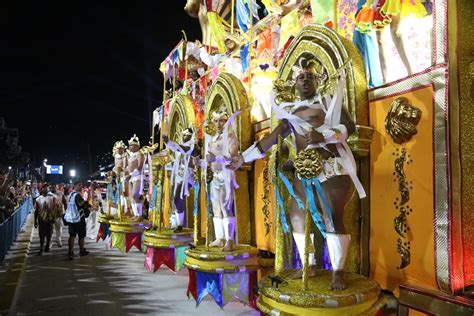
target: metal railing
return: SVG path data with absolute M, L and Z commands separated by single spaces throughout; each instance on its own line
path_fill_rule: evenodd
M 3 262 L 4 259 L 13 242 L 15 241 L 25 221 L 33 206 L 32 198 L 28 197 L 23 203 L 20 207 L 15 210 L 10 218 L 6 219 L 0 226 L 0 262 Z

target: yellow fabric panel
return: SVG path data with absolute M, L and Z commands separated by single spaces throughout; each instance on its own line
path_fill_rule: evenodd
M 434 255 L 434 230 L 433 226 L 434 210 L 433 131 L 433 90 L 430 86 L 421 89 L 390 97 L 381 100 L 370 102 L 370 124 L 375 131 L 370 151 L 371 168 L 370 173 L 370 258 L 371 276 L 385 289 L 392 291 L 398 296 L 398 285 L 405 282 L 425 285 L 436 289 Z M 397 269 L 401 261 L 397 249 L 397 240 L 399 236 L 394 228 L 394 219 L 399 213 L 394 204 L 396 198 L 401 199 L 394 173 L 395 152 L 403 148 L 407 149 L 409 164 L 405 163 L 406 178 L 412 188 L 408 205 L 414 211 L 407 216 L 408 230 L 408 240 L 410 244 L 411 262 L 407 267 L 401 270 Z M 417 127 L 418 133 L 408 142 L 401 145 L 394 143 L 385 130 L 384 122 L 392 101 L 401 96 L 408 98 L 412 104 L 422 110 L 422 117 Z
M 206 228 L 207 210 L 206 193 L 206 189 L 205 185 L 206 185 L 205 181 L 201 181 L 201 185 L 202 189 L 200 191 L 200 210 L 201 230 L 201 235 L 199 235 L 203 238 L 206 238 Z
M 170 213 L 170 207 L 171 203 L 170 196 L 170 192 L 169 177 L 165 175 L 164 183 L 163 202 L 163 222 L 165 227 L 169 227 L 170 225 L 169 219 Z
M 254 229 L 256 236 L 256 247 L 261 250 L 271 251 L 271 252 L 275 253 L 275 234 L 274 211 L 274 194 L 275 190 L 272 184 L 270 175 L 268 176 L 269 180 L 269 195 L 268 193 L 269 202 L 268 209 L 269 213 L 267 220 L 270 224 L 269 232 L 266 235 L 265 220 L 265 216 L 262 210 L 264 203 L 263 197 L 265 184 L 264 183 L 264 176 L 263 172 L 264 166 L 264 160 L 256 160 L 254 168 L 253 203 L 255 208 L 254 217 L 255 228 Z

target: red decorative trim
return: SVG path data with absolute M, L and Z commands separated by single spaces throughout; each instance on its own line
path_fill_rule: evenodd
M 431 297 L 437 299 L 449 302 L 454 304 L 459 305 L 470 308 L 474 308 L 474 302 L 466 299 L 460 296 L 451 296 L 441 291 L 437 291 L 416 287 L 406 284 L 400 284 L 400 290 L 402 290 L 414 293 Z M 400 303 L 403 305 L 408 306 L 402 303 Z
M 408 76 L 394 81 L 368 90 L 370 92 L 380 89 L 384 88 L 389 87 L 407 80 L 408 79 L 419 76 L 440 68 L 447 68 L 447 63 L 443 63 L 441 64 L 435 65 L 428 68 L 422 71 Z M 369 99 L 370 103 L 372 100 Z
M 412 88 L 400 91 L 395 92 L 395 93 L 382 96 L 378 98 L 373 98 L 375 99 L 370 100 L 370 102 L 373 102 L 389 98 L 395 96 L 404 94 L 426 88 L 426 87 L 433 86 L 433 91 L 434 89 L 434 83 L 430 82 L 430 83 Z

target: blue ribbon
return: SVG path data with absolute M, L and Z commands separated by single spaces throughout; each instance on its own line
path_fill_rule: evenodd
M 160 191 L 158 203 L 159 205 L 157 209 L 161 214 L 162 210 L 162 206 L 163 194 L 164 180 L 162 180 L 160 184 Z
M 283 200 L 279 191 L 278 186 L 279 185 L 275 185 L 276 190 L 276 194 L 278 207 L 280 211 L 280 217 L 282 226 L 284 233 L 288 233 L 289 229 L 285 213 L 283 208 L 284 204 L 283 205 Z
M 208 183 L 205 187 L 206 189 L 206 193 L 207 207 L 207 211 L 208 217 L 212 216 L 213 214 L 212 210 L 212 206 L 210 197 L 209 186 L 210 186 Z
M 302 178 L 301 181 L 306 195 L 306 199 L 308 202 L 310 210 L 310 213 L 314 222 L 323 236 L 325 239 L 326 237 L 326 230 L 324 222 L 321 215 L 317 209 L 314 196 L 312 189 L 312 182 L 311 184 L 312 179 L 310 179 Z
M 156 205 L 157 196 L 158 192 L 158 183 L 156 184 L 155 185 L 153 189 L 152 197 L 150 203 L 151 208 L 152 210 L 155 209 Z
M 122 184 L 120 181 L 117 185 L 115 195 L 113 198 L 113 202 L 116 204 L 119 204 L 120 192 Z
M 294 191 L 293 185 L 290 182 L 282 172 L 278 170 L 278 175 L 285 185 L 290 195 L 294 198 L 297 203 L 299 208 L 303 210 L 305 209 L 304 203 L 301 200 L 296 194 Z
M 316 189 L 322 203 L 323 203 L 326 210 L 326 212 L 329 217 L 331 224 L 334 226 L 332 215 L 332 211 L 327 200 L 325 195 L 323 192 L 322 188 L 318 179 L 316 178 L 312 178 L 311 181 Z
M 248 68 L 249 62 L 249 43 L 245 44 L 241 47 L 240 54 L 242 65 L 242 73 L 245 73 Z
M 199 199 L 200 185 L 199 181 L 196 181 L 195 185 L 194 186 L 194 216 L 197 216 L 198 214 Z

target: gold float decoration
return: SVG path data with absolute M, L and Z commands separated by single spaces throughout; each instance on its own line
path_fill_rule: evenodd
M 299 176 L 309 179 L 316 177 L 321 173 L 323 166 L 323 159 L 320 153 L 315 149 L 306 149 L 299 152 L 294 162 L 294 165 Z
M 270 231 L 272 224 L 270 220 L 270 198 L 269 200 L 270 194 L 270 188 L 269 163 L 269 159 L 265 158 L 263 162 L 264 163 L 263 170 L 263 192 L 262 196 L 263 206 L 261 210 L 264 216 L 264 222 L 265 236 L 267 236 L 270 232 Z
M 400 198 L 397 197 L 394 202 L 395 208 L 399 210 L 399 215 L 394 218 L 394 226 L 395 230 L 400 237 L 397 240 L 397 251 L 401 259 L 401 262 L 398 269 L 406 268 L 410 263 L 411 259 L 410 252 L 410 241 L 405 241 L 408 237 L 407 232 L 410 230 L 407 222 L 407 217 L 413 210 L 409 207 L 408 203 L 410 199 L 410 189 L 404 169 L 405 163 L 409 164 L 412 161 L 405 148 L 402 148 L 401 151 L 397 150 L 394 154 L 396 157 L 394 164 L 395 171 L 394 173 L 395 177 L 394 181 L 398 182 L 398 189 L 400 194 Z
M 305 26 L 292 41 L 280 63 L 280 67 L 275 82 L 275 89 L 281 91 L 279 101 L 296 101 L 290 82 L 292 79 L 294 70 L 293 66 L 299 66 L 299 62 L 302 58 L 314 60 L 318 63 L 318 72 L 329 78 L 337 77 L 338 70 L 345 69 L 339 74 L 345 77 L 345 84 L 342 103 L 358 126 L 356 131 L 347 141 L 357 158 L 367 156 L 369 151 L 369 146 L 374 130 L 368 126 L 367 95 L 367 84 L 364 65 L 361 56 L 354 44 L 339 35 L 331 29 L 321 25 L 311 24 Z M 292 248 L 291 236 L 284 234 L 280 225 L 276 225 L 276 245 L 275 270 L 278 275 L 287 267 L 291 265 L 291 259 L 288 255 Z M 361 233 L 369 235 L 368 226 L 365 226 L 369 215 L 367 207 L 362 207 L 365 201 L 349 202 L 344 215 L 352 218 L 362 216 L 363 228 L 361 231 L 360 222 L 355 222 L 347 227 L 354 240 L 359 240 Z M 348 271 L 359 271 L 360 263 L 360 251 L 358 243 L 351 243 L 347 261 Z M 281 148 L 283 143 L 280 139 L 279 145 L 274 147 L 271 165 L 278 169 L 285 161 Z M 275 183 L 279 186 L 282 193 L 284 208 L 289 210 L 291 197 L 284 193 L 283 184 L 276 179 Z M 358 162 L 359 168 L 365 172 L 361 179 L 368 179 L 369 161 L 366 159 Z M 277 126 L 278 120 L 273 115 L 272 126 Z M 276 222 L 279 222 L 279 212 L 276 212 Z M 362 258 L 368 258 L 368 254 L 363 253 Z M 366 188 L 368 183 L 363 183 Z M 276 174 L 274 169 L 271 173 Z
M 395 143 L 402 144 L 409 141 L 417 132 L 416 128 L 421 118 L 421 110 L 415 106 L 411 105 L 409 100 L 403 96 L 394 100 L 391 105 L 390 109 L 385 119 L 385 127 L 387 132 Z

